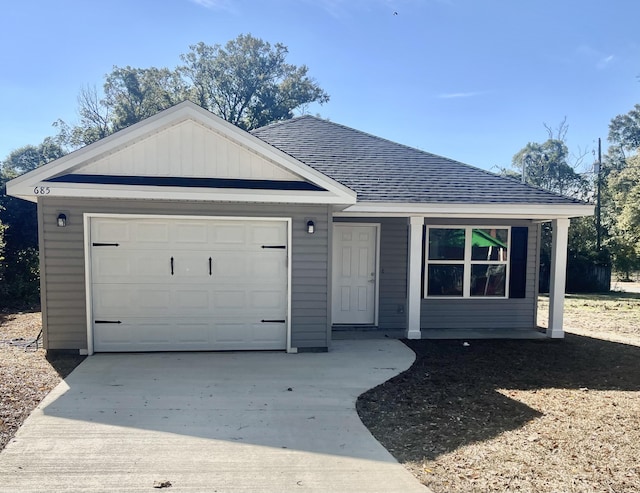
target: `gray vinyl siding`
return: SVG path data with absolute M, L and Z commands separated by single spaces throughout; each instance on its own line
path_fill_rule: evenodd
M 406 323 L 407 273 L 408 224 L 406 218 L 389 218 L 381 221 L 380 256 L 380 266 L 379 329 L 392 329 L 404 327 Z
M 528 226 L 528 251 L 525 298 L 511 299 L 445 299 L 431 298 L 423 299 L 421 307 L 421 329 L 529 329 L 536 326 L 536 299 L 538 243 L 539 229 L 536 224 L 529 222 L 511 222 L 483 220 L 481 221 L 441 222 L 441 224 L 495 225 Z M 437 221 L 429 220 L 429 225 L 437 224 Z
M 47 349 L 87 349 L 87 337 L 83 213 L 147 214 L 170 215 L 270 217 L 292 218 L 292 298 L 291 307 L 292 347 L 305 348 L 327 348 L 329 344 L 328 265 L 329 223 L 330 212 L 327 206 L 309 205 L 274 205 L 216 204 L 197 202 L 78 199 L 46 197 L 40 198 L 41 234 L 42 303 L 46 345 Z M 56 227 L 56 216 L 63 211 L 68 217 L 67 228 Z M 314 219 L 317 231 L 312 236 L 306 233 L 307 219 Z
M 539 226 L 529 221 L 479 220 L 444 220 L 425 218 L 425 225 L 474 225 L 497 226 L 503 225 L 528 227 L 528 248 L 526 298 L 514 299 L 423 299 L 421 306 L 421 329 L 458 329 L 509 328 L 518 329 L 536 327 L 537 268 L 539 243 Z M 338 218 L 339 222 L 372 222 L 381 224 L 380 257 L 379 329 L 406 328 L 407 267 L 408 263 L 408 226 L 406 218 L 382 218 L 374 219 L 352 218 Z

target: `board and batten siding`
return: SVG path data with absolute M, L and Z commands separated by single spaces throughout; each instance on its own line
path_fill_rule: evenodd
M 187 120 L 143 138 L 96 160 L 81 168 L 78 172 L 82 174 L 105 175 L 126 175 L 168 177 L 178 176 L 187 177 L 214 176 L 218 178 L 230 178 L 301 181 L 300 177 L 284 169 L 229 138 L 192 120 Z
M 328 288 L 329 279 L 328 260 L 330 211 L 326 205 L 219 204 L 193 202 L 151 201 L 40 197 L 38 204 L 40 246 L 43 323 L 46 349 L 87 349 L 86 305 L 83 214 L 90 213 L 204 216 L 273 217 L 292 218 L 292 293 L 291 312 L 292 348 L 327 348 L 330 342 Z M 67 215 L 67 227 L 57 227 L 56 218 L 61 212 Z M 316 230 L 312 236 L 306 232 L 306 221 L 314 219 Z
M 421 330 L 436 329 L 530 329 L 536 327 L 537 301 L 537 281 L 538 277 L 537 268 L 539 228 L 537 224 L 531 222 L 479 221 L 457 221 L 435 222 L 429 219 L 426 224 L 431 225 L 443 224 L 450 225 L 458 224 L 463 225 L 499 226 L 503 225 L 528 227 L 526 281 L 525 298 L 497 299 L 491 298 L 477 299 L 462 299 L 426 298 L 422 300 L 421 309 Z

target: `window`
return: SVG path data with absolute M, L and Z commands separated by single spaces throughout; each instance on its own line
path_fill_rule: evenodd
M 504 298 L 508 296 L 508 286 L 511 227 L 488 227 L 452 226 L 450 227 L 427 227 L 425 293 L 427 297 L 446 297 L 481 298 L 485 297 Z

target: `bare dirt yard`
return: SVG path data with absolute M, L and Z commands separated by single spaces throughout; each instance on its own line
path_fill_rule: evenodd
M 51 390 L 85 358 L 77 355 L 66 355 L 53 359 L 47 359 L 46 353 L 40 345 L 37 349 L 35 345 L 27 347 L 28 343 L 36 339 L 41 329 L 41 313 L 18 313 L 8 314 L 0 313 L 0 451 L 6 445 L 29 414 Z
M 597 492 L 636 493 L 640 491 L 640 298 L 640 293 L 614 293 L 607 295 L 567 296 L 565 318 L 568 335 L 563 341 L 467 341 L 405 341 L 418 355 L 412 368 L 388 382 L 360 396 L 357 410 L 366 425 L 391 453 L 421 481 L 437 493 L 510 492 Z M 37 337 L 40 327 L 40 313 L 0 314 L 0 450 L 8 442 L 22 422 L 52 388 L 84 359 L 70 354 L 49 361 L 43 349 L 25 349 L 24 343 Z M 541 297 L 539 310 L 541 326 L 545 320 L 548 300 Z
M 417 361 L 408 371 L 360 396 L 358 410 L 363 421 L 384 446 L 420 480 L 437 493 L 508 492 L 640 492 L 640 303 L 640 293 L 613 293 L 608 295 L 567 296 L 565 322 L 568 334 L 564 340 L 514 341 L 465 341 L 405 341 L 417 354 Z M 539 313 L 541 326 L 548 309 L 548 300 L 541 297 Z

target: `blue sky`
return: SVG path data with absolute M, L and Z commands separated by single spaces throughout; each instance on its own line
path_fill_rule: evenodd
M 331 96 L 330 103 L 310 109 L 333 121 L 487 169 L 510 165 L 512 156 L 528 142 L 546 140 L 545 123 L 555 128 L 567 116 L 569 148 L 575 153 L 586 152 L 589 164 L 599 136 L 606 145 L 607 127 L 612 117 L 629 111 L 640 99 L 640 34 L 637 28 L 640 11 L 638 0 L 112 0 L 108 1 L 64 0 L 6 1 L 1 8 L 0 53 L 0 160 L 12 150 L 26 144 L 37 144 L 56 131 L 50 124 L 59 118 L 71 123 L 76 120 L 77 95 L 82 86 L 100 85 L 113 66 L 175 67 L 191 43 L 223 44 L 244 32 L 273 43 L 280 42 L 289 47 L 289 62 L 308 65 L 311 75 Z

